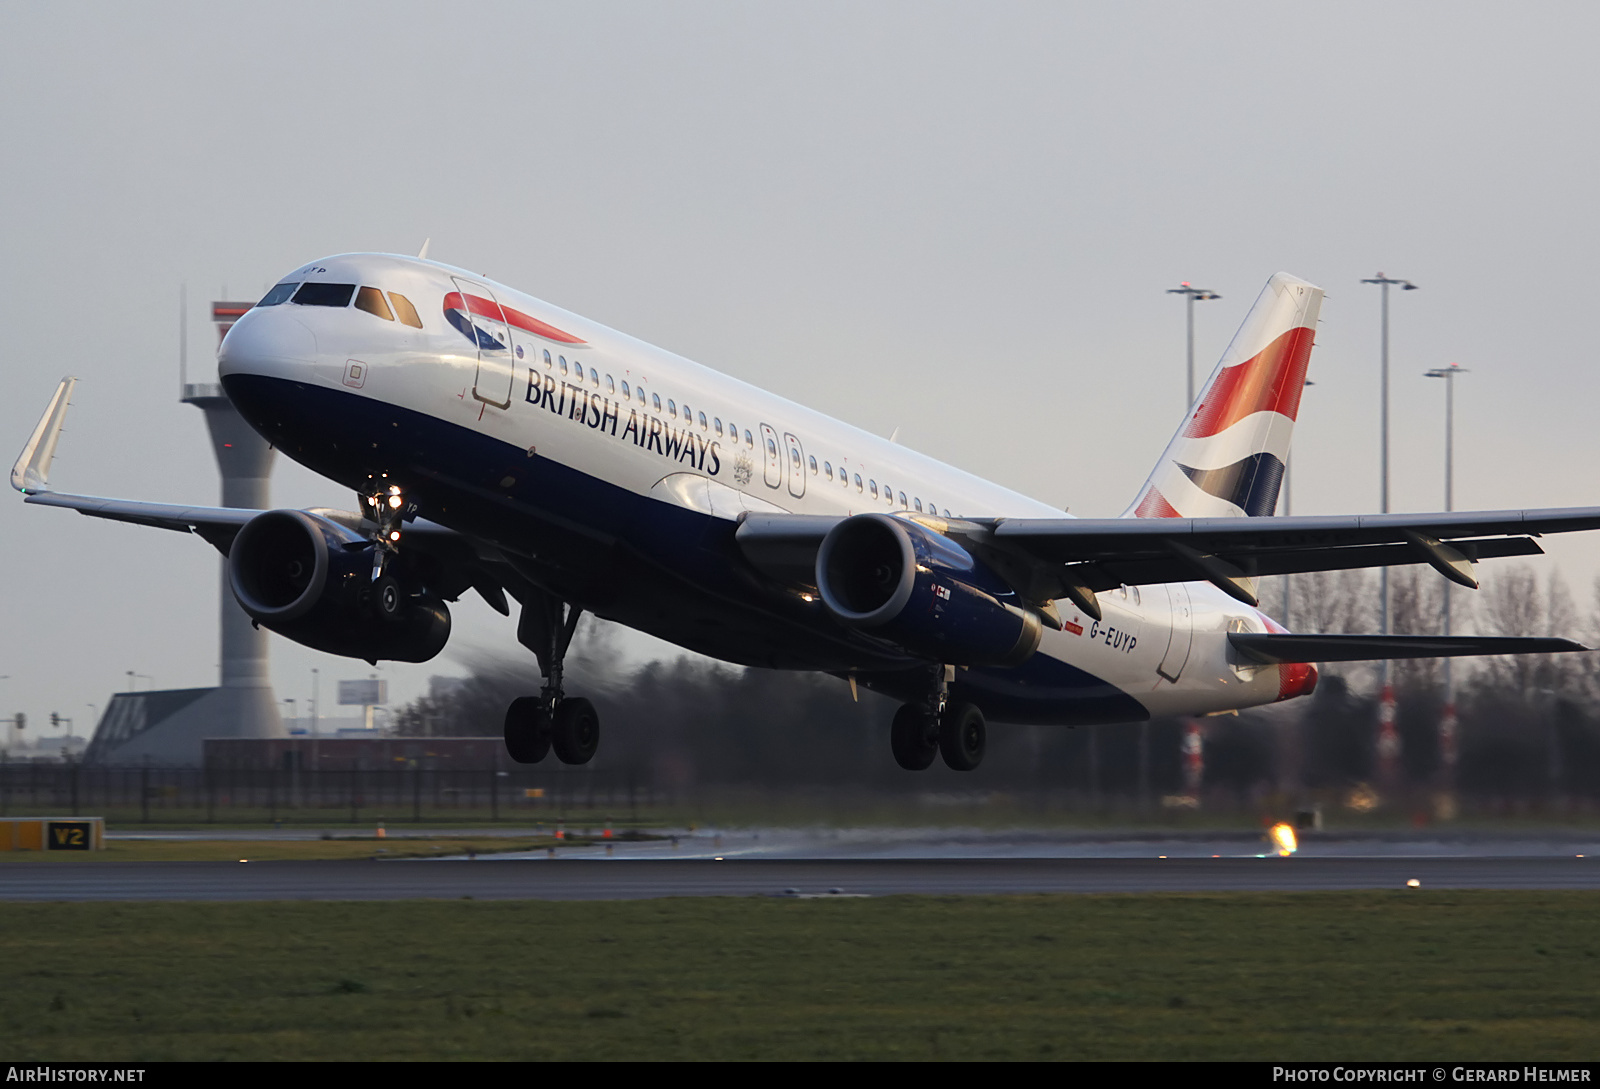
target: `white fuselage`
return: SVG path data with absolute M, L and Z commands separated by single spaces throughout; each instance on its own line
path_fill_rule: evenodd
M 219 371 L 242 412 L 286 453 L 353 487 L 353 476 L 333 469 L 346 452 L 369 471 L 389 432 L 374 431 L 391 412 L 394 434 L 407 433 L 407 464 L 422 464 L 468 442 L 497 462 L 467 488 L 459 471 L 439 484 L 423 514 L 442 525 L 485 536 L 484 506 L 503 488 L 507 514 L 538 505 L 538 496 L 519 490 L 533 480 L 561 480 L 562 507 L 546 514 L 581 531 L 591 514 L 598 525 L 623 497 L 638 511 L 651 504 L 731 525 L 743 510 L 824 515 L 925 512 L 957 517 L 1062 517 L 1049 506 L 476 275 L 431 262 L 387 255 L 346 255 L 307 265 L 284 280 L 375 287 L 389 316 L 354 306 L 279 304 L 254 308 L 233 327 L 222 347 Z M 1270 703 L 1286 695 L 1281 667 L 1244 664 L 1229 652 L 1228 631 L 1268 631 L 1265 617 L 1204 582 L 1125 588 L 1099 594 L 1104 619 L 1093 621 L 1062 601 L 1063 631 L 1046 630 L 1035 658 L 1062 664 L 1130 697 L 1145 715 L 1198 714 Z M 292 439 L 296 422 L 280 418 L 315 404 L 324 453 L 313 456 Z M 257 379 L 290 383 L 298 393 L 263 408 L 239 394 Z M 536 557 L 541 543 L 499 536 L 494 545 Z M 470 527 L 457 521 L 451 487 L 478 512 Z M 405 323 L 396 294 L 414 306 L 422 327 Z M 471 299 L 490 299 L 510 321 L 476 304 Z M 345 417 L 353 421 L 343 449 L 336 448 Z M 1009 670 L 1026 689 L 1030 665 Z M 995 685 L 1011 684 L 1007 669 L 993 669 Z M 611 610 L 626 622 L 651 627 L 623 610 Z

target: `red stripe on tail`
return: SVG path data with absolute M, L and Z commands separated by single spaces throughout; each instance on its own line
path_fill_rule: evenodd
M 1184 437 L 1195 438 L 1214 435 L 1253 413 L 1264 411 L 1278 412 L 1291 420 L 1296 420 L 1315 332 L 1304 326 L 1294 328 L 1276 339 L 1258 354 L 1245 362 L 1223 369 L 1203 395 L 1202 401 L 1183 433 Z
M 1141 518 L 1177 518 L 1182 516 L 1154 487 L 1150 487 L 1135 509 L 1135 516 Z

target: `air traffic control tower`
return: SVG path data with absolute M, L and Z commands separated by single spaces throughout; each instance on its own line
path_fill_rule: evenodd
M 111 699 L 86 752 L 85 762 L 109 765 L 144 764 L 178 766 L 200 766 L 205 738 L 257 738 L 286 736 L 270 682 L 267 631 L 255 628 L 236 600 L 228 584 L 225 558 L 221 563 L 220 608 L 220 685 L 214 688 L 119 693 Z M 183 382 L 180 399 L 203 410 L 221 476 L 221 506 L 267 510 L 273 449 L 247 425 L 218 385 Z M 217 302 L 211 307 L 219 344 L 232 325 L 253 304 L 246 302 Z

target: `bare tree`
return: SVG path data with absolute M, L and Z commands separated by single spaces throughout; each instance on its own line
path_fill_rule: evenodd
M 1517 565 L 1486 577 L 1476 613 L 1476 627 L 1481 634 L 1517 636 L 1582 636 L 1576 603 L 1558 570 L 1553 570 L 1543 587 L 1531 566 Z M 1542 654 L 1494 657 L 1480 660 L 1480 678 L 1488 688 L 1513 696 L 1527 707 L 1544 700 L 1584 698 L 1595 680 L 1596 664 L 1585 654 Z
M 1390 584 L 1392 629 L 1396 634 L 1438 634 L 1441 630 L 1444 580 L 1429 569 L 1410 566 L 1392 571 Z M 1398 660 L 1395 664 L 1395 679 L 1402 687 L 1432 690 L 1442 685 L 1442 661 L 1436 658 Z

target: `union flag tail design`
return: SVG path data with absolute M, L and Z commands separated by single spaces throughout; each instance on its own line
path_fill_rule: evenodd
M 1300 401 L 1324 291 L 1305 281 L 1281 272 L 1271 277 L 1134 503 L 1123 517 L 1183 517 L 1266 516 L 1274 514 Z

